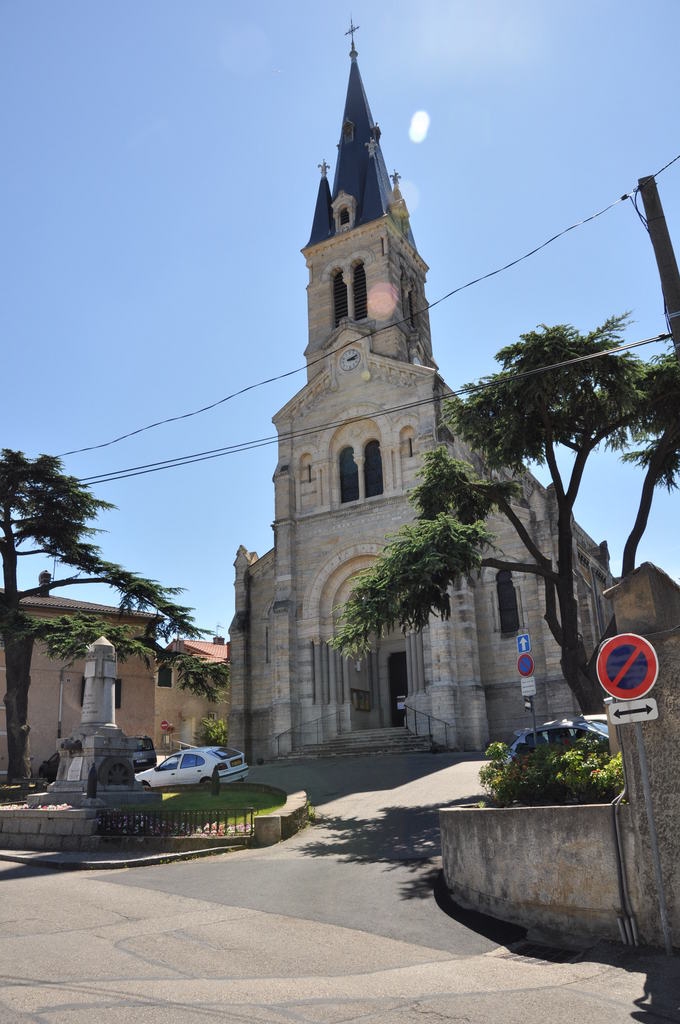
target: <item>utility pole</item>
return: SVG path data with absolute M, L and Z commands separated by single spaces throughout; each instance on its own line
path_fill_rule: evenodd
M 649 234 L 654 250 L 676 355 L 680 362 L 680 275 L 654 176 L 648 176 L 638 180 L 640 192 L 643 201 Z

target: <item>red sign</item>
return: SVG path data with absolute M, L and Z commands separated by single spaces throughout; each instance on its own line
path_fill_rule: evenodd
M 599 681 L 606 692 L 618 700 L 632 700 L 642 697 L 652 689 L 658 676 L 658 659 L 654 648 L 644 637 L 630 633 L 624 633 L 609 639 L 602 644 L 597 657 L 596 668 Z
M 527 653 L 523 653 L 518 658 L 517 665 L 519 676 L 528 677 L 533 675 L 535 666 L 533 657 Z
M 160 723 L 160 727 L 162 731 L 166 731 L 170 728 L 170 724 L 168 721 L 164 720 Z

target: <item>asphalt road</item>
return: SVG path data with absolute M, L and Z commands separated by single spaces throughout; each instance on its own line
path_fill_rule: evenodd
M 601 948 L 586 951 L 576 963 L 556 963 L 515 953 L 505 944 L 512 938 L 487 922 L 456 919 L 437 885 L 439 875 L 437 807 L 478 797 L 477 763 L 444 754 L 266 766 L 253 770 L 252 779 L 270 779 L 290 790 L 307 788 L 317 809 L 317 824 L 279 847 L 185 862 L 115 871 L 61 872 L 7 863 L 0 865 L 0 919 L 4 928 L 0 966 L 0 1021 L 4 1024 L 138 1024 L 203 1024 L 207 1021 L 392 1024 L 468 1021 L 477 1024 L 548 1024 L 587 1020 L 589 1024 L 680 1020 L 680 979 L 676 962 L 658 953 Z

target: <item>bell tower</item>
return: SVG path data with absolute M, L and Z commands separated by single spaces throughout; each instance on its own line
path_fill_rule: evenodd
M 332 190 L 328 178 L 329 165 L 324 159 L 319 166 L 321 177 L 309 241 L 302 251 L 309 271 L 308 296 L 308 343 L 305 353 L 310 381 L 327 367 L 328 356 L 362 339 L 370 352 L 402 362 L 434 368 L 425 289 L 427 266 L 417 251 L 406 204 L 399 187 L 399 174 L 388 175 L 381 147 L 381 132 L 371 113 L 358 66 L 352 25 L 351 65 Z

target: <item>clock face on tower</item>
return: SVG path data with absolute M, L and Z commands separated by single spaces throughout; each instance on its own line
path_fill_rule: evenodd
M 361 358 L 360 352 L 356 349 L 352 348 L 348 348 L 341 355 L 339 362 L 340 368 L 346 371 L 355 369 L 359 365 Z

